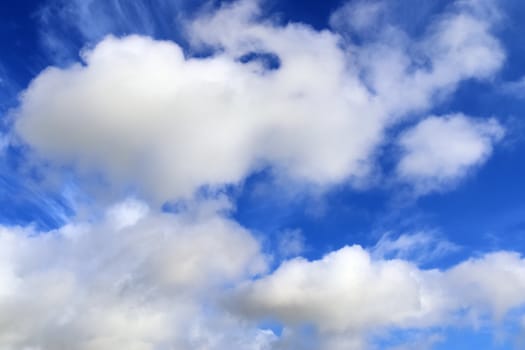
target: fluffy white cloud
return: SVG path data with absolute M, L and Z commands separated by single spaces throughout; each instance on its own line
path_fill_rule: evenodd
M 463 177 L 469 170 L 485 161 L 492 151 L 493 145 L 503 137 L 504 131 L 501 125 L 494 119 L 484 119 L 478 120 L 458 114 L 438 117 L 432 116 L 425 119 L 412 128 L 404 132 L 400 137 L 399 143 L 402 149 L 403 154 L 399 162 L 397 169 L 398 176 L 404 180 L 414 182 L 418 191 L 424 192 L 438 188 L 442 185 L 453 182 Z
M 497 41 L 490 33 L 490 21 L 486 21 L 467 8 L 453 8 L 435 21 L 421 39 L 410 41 L 398 32 L 381 34 L 375 41 L 358 46 L 344 41 L 338 33 L 326 30 L 318 31 L 299 23 L 284 25 L 260 19 L 258 3 L 242 0 L 200 17 L 188 24 L 191 41 L 196 45 L 209 45 L 220 48 L 213 56 L 205 58 L 186 58 L 178 44 L 136 36 L 121 38 L 108 37 L 94 48 L 83 53 L 84 62 L 64 69 L 48 68 L 36 78 L 22 96 L 20 108 L 15 112 L 16 131 L 39 155 L 58 164 L 73 164 L 81 171 L 101 173 L 115 186 L 134 186 L 159 202 L 183 196 L 190 196 L 201 186 L 219 186 L 240 181 L 257 168 L 269 166 L 280 176 L 317 185 L 328 185 L 362 177 L 367 174 L 375 150 L 383 141 L 383 131 L 407 112 L 421 110 L 432 106 L 434 94 L 452 91 L 461 79 L 488 77 L 501 66 L 504 55 Z M 278 69 L 268 70 L 258 58 L 244 64 L 239 58 L 253 52 L 274 54 L 281 64 Z
M 143 203 L 129 200 L 109 208 L 97 223 L 80 222 L 46 233 L 27 228 L 0 227 L 0 347 L 7 350 L 42 349 L 101 350 L 119 348 L 149 350 L 164 348 L 215 350 L 238 349 L 264 350 L 275 349 L 369 349 L 374 336 L 393 330 L 429 331 L 435 327 L 461 325 L 474 320 L 484 321 L 488 315 L 502 321 L 508 311 L 525 304 L 525 260 L 515 253 L 498 252 L 465 261 L 447 270 L 425 270 L 406 260 L 377 258 L 359 246 L 345 247 L 312 262 L 300 257 L 286 261 L 272 273 L 266 274 L 266 259 L 253 235 L 223 215 L 224 202 L 200 202 L 179 213 L 153 214 Z M 267 329 L 259 328 L 260 322 L 269 318 L 285 326 L 280 336 Z
M 439 275 L 439 271 L 431 271 L 426 274 L 420 274 L 416 266 L 400 260 L 384 261 L 372 261 L 368 253 L 359 246 L 351 246 L 329 254 L 320 260 L 311 262 L 301 258 L 294 259 L 286 262 L 272 274 L 241 288 L 239 310 L 247 314 L 257 317 L 272 316 L 290 325 L 296 325 L 312 323 L 322 331 L 331 332 L 360 331 L 365 328 L 392 325 L 408 325 L 411 321 L 431 317 L 436 306 L 445 303 L 444 297 L 431 288 L 420 289 L 427 286 L 424 279 L 432 279 L 434 275 Z M 422 292 L 426 297 L 420 298 Z
M 0 227 L 0 348 L 8 350 L 23 349 L 68 349 L 97 350 L 121 348 L 142 350 L 164 348 L 191 349 L 228 349 L 232 348 L 263 349 L 264 341 L 272 339 L 271 332 L 250 328 L 224 313 L 214 314 L 214 299 L 224 286 L 250 275 L 264 271 L 265 259 L 259 250 L 259 244 L 246 230 L 216 211 L 225 209 L 216 203 L 198 203 L 183 213 L 176 214 L 156 214 L 149 212 L 143 203 L 127 201 L 108 210 L 105 218 L 99 223 L 83 223 L 71 224 L 56 231 L 44 233 L 28 229 Z
M 373 259 L 368 252 L 358 246 L 343 248 L 315 261 L 298 258 L 285 262 L 272 274 L 240 286 L 232 297 L 231 308 L 251 319 L 267 318 L 277 320 L 292 330 L 305 325 L 313 325 L 322 349 L 366 349 L 366 340 L 370 335 L 386 329 L 427 329 L 432 327 L 453 325 L 457 322 L 468 322 L 489 315 L 501 318 L 510 310 L 525 305 L 525 261 L 517 254 L 509 252 L 499 252 L 468 260 L 444 271 L 421 269 L 408 261 Z
M 130 37 L 123 39 L 108 38 L 85 56 L 87 67 L 77 66 L 66 70 L 48 69 L 39 76 L 25 93 L 17 122 L 17 130 L 44 156 L 61 161 L 76 163 L 80 168 L 101 169 L 113 182 L 139 184 L 146 193 L 162 200 L 191 195 L 199 186 L 237 182 L 254 169 L 269 162 L 294 176 L 320 182 L 338 181 L 347 176 L 358 173 L 372 144 L 378 142 L 381 127 L 373 115 L 363 124 L 356 118 L 347 118 L 344 114 L 348 100 L 336 101 L 337 91 L 348 85 L 339 73 L 330 74 L 327 81 L 320 71 L 310 78 L 282 69 L 274 73 L 261 74 L 254 65 L 244 64 L 220 55 L 207 59 L 185 59 L 180 48 L 176 44 L 139 37 Z M 347 86 L 357 105 L 366 105 L 366 93 L 362 88 Z M 341 71 L 343 62 L 337 57 L 330 64 L 335 71 Z M 357 129 L 361 131 L 350 136 L 346 131 Z M 303 86 L 305 79 L 310 80 L 310 86 Z

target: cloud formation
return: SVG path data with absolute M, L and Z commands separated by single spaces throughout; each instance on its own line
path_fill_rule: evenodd
M 493 149 L 494 144 L 504 136 L 504 128 L 494 119 L 475 119 L 459 114 L 454 114 L 440 117 L 432 116 L 423 120 L 412 128 L 407 130 L 400 136 L 399 143 L 403 153 L 397 168 L 398 176 L 403 180 L 414 183 L 417 191 L 424 192 L 439 189 L 464 177 L 470 170 L 486 161 Z
M 367 349 L 379 333 L 427 330 L 494 319 L 504 322 L 509 312 L 525 304 L 525 260 L 515 252 L 501 251 L 472 258 L 445 269 L 425 269 L 418 265 L 413 250 L 437 256 L 456 247 L 425 234 L 403 235 L 395 240 L 385 237 L 371 250 L 355 245 L 335 250 L 314 261 L 300 256 L 308 245 L 300 230 L 283 232 L 273 254 L 264 251 L 254 234 L 232 219 L 230 199 L 199 197 L 200 191 L 238 184 L 262 168 L 288 183 L 329 189 L 333 185 L 364 183 L 378 166 L 376 157 L 383 145 L 394 142 L 387 136 L 392 127 L 402 127 L 397 144 L 402 153 L 391 177 L 414 186 L 420 195 L 449 186 L 483 163 L 505 132 L 496 119 L 476 119 L 459 113 L 414 120 L 425 115 L 467 79 L 489 79 L 502 67 L 506 54 L 492 31 L 494 19 L 484 1 L 459 1 L 433 20 L 421 35 L 414 37 L 391 25 L 377 25 L 386 9 L 382 3 L 345 5 L 332 15 L 332 29 L 317 30 L 303 23 L 283 23 L 265 16 L 258 1 L 231 2 L 184 22 L 189 47 L 140 35 L 109 36 L 80 52 L 83 61 L 66 67 L 49 67 L 38 75 L 21 95 L 19 107 L 11 112 L 14 128 L 9 137 L 28 147 L 35 159 L 57 169 L 73 167 L 81 180 L 93 176 L 118 193 L 132 192 L 145 201 L 127 199 L 86 220 L 67 218 L 68 224 L 48 233 L 33 228 L 0 226 L 0 348 L 10 350 L 200 349 L 205 350 L 240 349 L 265 350 L 318 349 Z M 112 27 L 111 16 L 102 16 L 104 26 L 91 28 L 80 18 L 95 11 L 76 0 L 71 6 L 83 38 L 100 38 L 102 29 Z M 382 28 L 357 44 L 345 30 L 365 32 L 373 28 Z M 163 203 L 189 203 L 170 214 L 159 209 Z M 156 27 L 147 20 L 138 21 L 142 34 L 155 33 Z M 344 23 L 345 17 L 362 17 L 363 22 Z M 142 3 L 129 7 L 139 17 Z M 268 260 L 278 263 L 276 271 L 269 271 Z M 107 6 L 121 10 L 114 1 Z
M 73 222 L 55 231 L 37 232 L 30 228 L 0 227 L 0 347 L 7 350 L 36 349 L 108 350 L 117 348 L 140 349 L 176 348 L 181 349 L 221 349 L 234 348 L 263 349 L 257 346 L 257 337 L 266 337 L 265 332 L 253 328 L 243 331 L 243 323 L 223 314 L 213 315 L 214 298 L 225 285 L 266 270 L 266 259 L 260 251 L 259 244 L 248 231 L 219 213 L 226 209 L 221 201 L 194 203 L 191 209 L 177 215 L 152 213 L 144 203 L 128 200 L 108 209 L 103 219 L 97 223 Z
M 66 68 L 48 68 L 36 77 L 22 96 L 20 108 L 15 112 L 16 131 L 41 157 L 59 165 L 73 165 L 81 172 L 98 172 L 115 186 L 136 186 L 141 193 L 160 202 L 190 196 L 203 186 L 214 187 L 238 183 L 257 169 L 269 167 L 277 176 L 312 185 L 327 186 L 365 178 L 375 161 L 374 153 L 385 141 L 384 132 L 408 113 L 425 110 L 433 106 L 436 95 L 449 93 L 463 79 L 490 77 L 503 63 L 504 54 L 497 40 L 490 32 L 491 24 L 466 7 L 454 7 L 431 24 L 422 38 L 410 40 L 398 31 L 388 31 L 371 41 L 359 46 L 345 40 L 339 33 L 326 30 L 319 31 L 300 23 L 281 24 L 262 18 L 257 1 L 241 1 L 226 5 L 187 24 L 190 42 L 196 47 L 210 46 L 216 49 L 210 57 L 188 57 L 176 43 L 137 36 L 120 38 L 108 37 L 92 49 L 82 52 L 83 63 Z M 276 69 L 268 68 L 263 54 L 271 54 L 279 63 Z
M 498 252 L 467 260 L 447 270 L 424 270 L 405 260 L 373 259 L 368 252 L 359 246 L 350 246 L 330 253 L 319 260 L 309 261 L 302 258 L 296 258 L 285 262 L 272 274 L 240 286 L 232 298 L 231 307 L 239 313 L 253 319 L 266 318 L 275 319 L 292 329 L 311 324 L 317 332 L 320 349 L 366 349 L 366 338 L 387 329 L 404 329 L 413 330 L 481 322 L 488 316 L 502 319 L 509 310 L 522 306 L 525 302 L 525 260 L 513 252 Z
M 195 202 L 181 213 L 154 213 L 142 202 L 127 200 L 107 209 L 103 218 L 96 223 L 73 221 L 57 231 L 38 232 L 31 228 L 0 227 L 0 347 L 7 350 L 42 349 L 101 350 L 119 348 L 149 350 L 175 347 L 179 349 L 251 349 L 255 350 L 308 348 L 337 349 L 369 349 L 376 336 L 391 331 L 425 331 L 437 327 L 475 325 L 506 318 L 507 313 L 525 304 L 525 260 L 515 253 L 502 251 L 471 258 L 445 270 L 424 269 L 407 260 L 381 258 L 359 246 L 344 247 L 312 262 L 301 257 L 286 260 L 273 272 L 267 272 L 267 257 L 252 234 L 227 217 L 228 204 L 222 200 Z M 283 328 L 280 333 L 260 325 L 262 320 L 271 320 Z

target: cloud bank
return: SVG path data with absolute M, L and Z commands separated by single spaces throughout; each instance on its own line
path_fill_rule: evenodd
M 73 222 L 56 231 L 38 232 L 29 228 L 0 227 L 0 348 L 5 349 L 66 349 L 99 350 L 119 348 L 134 349 L 294 349 L 308 339 L 310 349 L 368 349 L 370 337 L 392 329 L 418 331 L 451 326 L 472 327 L 495 320 L 504 320 L 507 313 L 525 304 L 525 260 L 516 253 L 503 251 L 468 259 L 446 270 L 423 269 L 408 260 L 377 258 L 360 246 L 348 246 L 332 252 L 316 261 L 298 257 L 285 261 L 273 272 L 267 270 L 269 257 L 249 231 L 227 217 L 227 203 L 223 200 L 194 203 L 188 210 L 177 214 L 152 212 L 145 203 L 127 200 L 107 209 L 103 218 L 95 223 Z M 261 320 L 272 320 L 282 327 L 282 332 L 260 325 Z M 306 326 L 311 328 L 305 335 L 300 329 Z

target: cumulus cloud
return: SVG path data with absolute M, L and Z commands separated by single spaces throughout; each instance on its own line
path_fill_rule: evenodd
M 504 129 L 495 119 L 474 119 L 461 114 L 454 114 L 440 117 L 434 116 L 426 118 L 400 136 L 399 143 L 403 153 L 397 168 L 398 175 L 401 179 L 415 183 L 417 191 L 426 192 L 439 188 L 443 185 L 455 182 L 463 177 L 471 170 L 484 162 L 492 152 L 494 144 L 503 137 Z
M 215 187 L 238 182 L 257 169 L 268 166 L 279 176 L 310 184 L 324 186 L 364 178 L 373 162 L 374 150 L 384 142 L 383 132 L 407 113 L 432 107 L 435 94 L 450 92 L 463 79 L 488 77 L 502 65 L 504 54 L 497 40 L 490 32 L 491 24 L 470 10 L 454 8 L 437 19 L 422 38 L 410 40 L 398 31 L 387 33 L 361 46 L 346 41 L 336 32 L 325 30 L 319 31 L 300 23 L 281 24 L 262 18 L 256 1 L 239 1 L 203 15 L 187 24 L 190 40 L 196 48 L 202 45 L 218 49 L 209 57 L 188 57 L 176 43 L 137 36 L 121 38 L 108 37 L 91 50 L 83 51 L 83 62 L 64 69 L 48 68 L 36 77 L 22 96 L 20 108 L 14 113 L 17 133 L 43 158 L 60 165 L 73 165 L 81 172 L 93 171 L 103 174 L 112 185 L 135 186 L 146 195 L 160 202 L 191 195 L 202 186 Z M 271 54 L 279 63 L 275 70 L 266 67 L 262 54 Z
M 373 259 L 367 251 L 357 245 L 329 253 L 320 260 L 309 261 L 299 257 L 285 262 L 273 273 L 260 279 L 247 283 L 238 288 L 231 300 L 231 308 L 248 318 L 266 318 L 278 320 L 286 327 L 293 329 L 306 325 L 313 326 L 323 349 L 366 349 L 366 339 L 372 334 L 388 329 L 403 330 L 414 330 L 462 324 L 473 321 L 473 317 L 478 320 L 490 315 L 501 319 L 509 310 L 522 306 L 525 302 L 525 260 L 515 253 L 509 252 L 492 253 L 465 261 L 447 270 L 424 270 L 405 260 Z
M 224 215 L 225 203 L 205 201 L 193 204 L 180 213 L 154 213 L 142 202 L 127 200 L 106 210 L 105 215 L 95 222 L 72 222 L 59 230 L 38 233 L 33 228 L 0 227 L 0 348 L 5 349 L 46 349 L 99 350 L 119 348 L 149 350 L 163 348 L 220 350 L 225 349 L 267 350 L 272 349 L 369 349 L 376 335 L 384 336 L 390 331 L 426 331 L 435 327 L 462 325 L 492 317 L 503 321 L 507 312 L 525 304 L 525 260 L 515 253 L 502 251 L 467 260 L 446 270 L 424 270 L 408 260 L 375 258 L 372 253 L 358 246 L 346 247 L 328 254 L 320 260 L 309 261 L 300 257 L 285 261 L 273 272 L 266 272 L 266 256 L 261 252 L 259 243 L 249 232 Z M 272 320 L 285 327 L 278 333 L 260 326 L 262 320 Z
M 116 183 L 136 183 L 147 193 L 164 200 L 190 195 L 202 185 L 215 186 L 239 181 L 256 168 L 269 163 L 285 170 L 293 176 L 323 183 L 339 180 L 362 171 L 361 164 L 371 145 L 380 134 L 377 119 L 371 116 L 369 121 L 360 124 L 357 118 L 346 118 L 339 105 L 348 101 L 335 101 L 336 92 L 346 84 L 335 73 L 324 83 L 320 71 L 307 87 L 303 86 L 304 77 L 280 71 L 261 75 L 256 66 L 243 64 L 220 55 L 207 59 L 185 59 L 181 49 L 175 44 L 142 37 L 129 37 L 124 39 L 108 38 L 85 56 L 87 67 L 78 65 L 67 70 L 49 69 L 41 74 L 25 92 L 17 123 L 18 132 L 44 156 L 61 161 L 77 163 L 80 168 L 101 169 Z M 362 105 L 366 100 L 366 92 L 357 86 L 351 97 Z M 359 133 L 352 136 L 343 131 L 358 129 Z M 335 59 L 333 69 L 339 70 L 342 64 Z M 303 89 L 313 89 L 304 96 Z M 315 79 L 319 85 L 312 87 Z M 54 92 L 49 94 L 52 85 Z
M 225 313 L 213 315 L 213 305 L 217 292 L 226 285 L 265 270 L 265 258 L 260 251 L 259 244 L 246 230 L 217 212 L 217 203 L 198 203 L 183 213 L 175 214 L 150 213 L 144 203 L 128 200 L 107 210 L 106 217 L 96 223 L 72 223 L 58 230 L 49 232 L 37 232 L 29 228 L 0 227 L 0 348 L 9 350 L 22 349 L 139 349 L 175 348 L 180 349 L 224 349 L 235 348 L 262 349 L 262 340 L 271 338 L 271 332 L 249 328 Z

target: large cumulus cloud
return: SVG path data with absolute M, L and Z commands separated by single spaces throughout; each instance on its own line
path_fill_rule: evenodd
M 336 250 L 315 261 L 299 257 L 282 262 L 274 271 L 268 271 L 269 256 L 263 253 L 260 244 L 251 233 L 227 217 L 225 203 L 210 201 L 195 203 L 184 212 L 159 214 L 149 211 L 145 203 L 128 200 L 106 209 L 104 218 L 94 223 L 76 220 L 56 231 L 38 232 L 31 228 L 0 227 L 0 348 L 9 350 L 37 349 L 101 350 L 119 348 L 147 350 L 160 349 L 297 349 L 368 349 L 377 334 L 387 334 L 390 330 L 420 332 L 448 326 L 477 326 L 495 321 L 504 322 L 511 310 L 520 315 L 519 308 L 525 304 L 525 260 L 517 253 L 506 251 L 495 252 L 466 260 L 444 270 L 422 268 L 408 260 L 374 257 L 373 252 L 356 245 Z M 283 330 L 278 332 L 260 322 L 269 320 Z
M 272 274 L 239 286 L 227 302 L 232 309 L 252 319 L 267 318 L 277 320 L 292 330 L 308 325 L 312 325 L 317 332 L 318 349 L 364 349 L 369 336 L 388 329 L 422 330 L 453 325 L 475 325 L 491 319 L 501 320 L 511 310 L 522 306 L 525 302 L 525 260 L 515 253 L 502 251 L 467 260 L 447 270 L 423 269 L 408 261 L 397 259 L 388 260 L 372 258 L 369 252 L 358 246 L 351 246 L 329 253 L 320 260 L 310 261 L 303 258 L 296 258 L 285 262 Z
M 410 40 L 400 30 L 387 30 L 375 39 L 360 46 L 348 41 L 336 31 L 319 31 L 300 23 L 281 24 L 261 18 L 258 2 L 241 0 L 187 23 L 189 40 L 196 47 L 213 47 L 215 52 L 209 57 L 188 57 L 176 43 L 137 36 L 120 38 L 108 37 L 93 48 L 83 52 L 83 61 L 68 68 L 49 68 L 39 74 L 23 94 L 20 107 L 15 113 L 17 132 L 40 156 L 60 165 L 73 165 L 82 172 L 101 172 L 113 185 L 138 187 L 139 191 L 160 202 L 191 195 L 202 186 L 215 187 L 239 182 L 257 169 L 269 167 L 279 176 L 306 183 L 324 186 L 364 178 L 374 162 L 374 151 L 385 142 L 384 131 L 410 112 L 423 111 L 433 106 L 436 96 L 451 92 L 464 79 L 489 77 L 502 65 L 504 54 L 497 40 L 491 33 L 491 22 L 482 18 L 470 6 L 456 6 L 433 22 L 421 38 Z M 276 70 L 268 66 L 264 54 L 279 62 Z
M 243 278 L 266 271 L 266 257 L 261 253 L 258 241 L 246 230 L 220 213 L 226 208 L 219 202 L 198 203 L 180 215 L 152 213 L 144 203 L 128 200 L 108 209 L 104 218 L 96 223 L 73 222 L 56 231 L 40 232 L 30 228 L 0 227 L 0 348 L 5 349 L 70 349 L 97 350 L 121 348 L 140 349 L 176 348 L 181 349 L 210 348 L 217 349 L 234 347 L 260 349 L 256 343 L 257 337 L 268 338 L 267 334 L 254 328 L 243 331 L 244 324 L 227 314 L 214 314 L 214 299 L 222 288 Z

